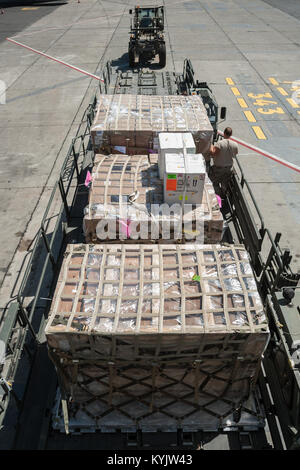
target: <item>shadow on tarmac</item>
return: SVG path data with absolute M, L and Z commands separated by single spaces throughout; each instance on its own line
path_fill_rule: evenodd
M 58 6 L 63 5 L 68 3 L 68 1 L 63 1 L 41 0 L 12 0 L 8 1 L 0 1 L 0 7 L 3 8 L 9 8 L 21 6 L 25 7 L 32 6 Z
M 39 0 L 12 0 L 0 1 L 0 6 L 1 10 L 0 19 L 0 42 L 5 41 L 6 37 L 11 37 L 21 33 L 24 30 L 36 22 L 56 9 L 68 3 L 66 0 L 59 1 Z
M 111 59 L 111 64 L 112 66 L 117 68 L 117 70 L 124 72 L 126 71 L 133 70 L 133 68 L 129 66 L 129 59 L 128 54 L 127 52 L 123 54 L 123 55 L 116 59 Z M 162 70 L 163 67 L 161 66 L 157 63 L 153 63 L 153 61 L 148 61 L 141 58 L 139 62 L 135 65 L 134 69 L 140 68 L 144 68 L 145 67 L 150 69 L 151 70 Z

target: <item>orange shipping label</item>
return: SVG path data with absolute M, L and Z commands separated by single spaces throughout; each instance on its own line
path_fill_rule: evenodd
M 169 191 L 176 191 L 177 187 L 177 180 L 175 179 L 167 179 L 166 184 L 166 190 Z

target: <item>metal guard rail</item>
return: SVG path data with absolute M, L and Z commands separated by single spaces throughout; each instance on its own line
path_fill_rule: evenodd
M 85 110 L 75 136 L 71 143 L 61 169 L 59 177 L 54 186 L 49 199 L 27 263 L 24 273 L 20 269 L 19 278 L 22 274 L 21 284 L 16 295 L 8 304 L 0 323 L 0 348 L 1 352 L 0 363 L 0 424 L 4 417 L 9 395 L 13 396 L 18 407 L 21 408 L 21 401 L 13 389 L 13 383 L 19 360 L 24 349 L 28 353 L 32 364 L 33 355 L 26 346 L 27 332 L 31 335 L 35 344 L 39 345 L 39 337 L 33 325 L 33 320 L 42 287 L 50 262 L 53 270 L 52 278 L 55 278 L 55 272 L 57 268 L 59 259 L 59 253 L 55 256 L 53 245 L 60 226 L 64 219 L 68 220 L 69 210 L 67 199 L 75 173 L 78 184 L 80 172 L 78 161 L 80 155 L 85 156 L 90 139 L 90 128 L 94 118 L 94 113 L 97 102 L 96 93 L 92 102 Z M 39 252 L 41 246 L 44 251 L 45 257 L 31 304 L 30 311 L 24 306 L 25 290 L 31 276 L 35 260 L 41 256 Z M 54 202 L 55 196 L 59 190 L 62 202 L 56 216 L 56 222 L 50 240 L 47 233 L 48 217 Z M 6 377 L 2 377 L 2 371 L 7 352 L 11 362 L 7 368 Z M 11 337 L 16 330 L 20 333 L 16 342 L 11 341 Z M 71 161 L 71 170 L 68 169 Z M 42 324 L 42 315 L 40 320 Z

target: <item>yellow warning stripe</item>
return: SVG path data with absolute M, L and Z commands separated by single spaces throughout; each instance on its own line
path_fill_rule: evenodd
M 237 98 L 237 100 L 239 104 L 242 108 L 247 108 L 248 106 L 244 99 L 242 98 Z
M 252 128 L 256 135 L 258 139 L 267 139 L 265 135 L 260 126 L 252 126 Z
M 235 96 L 239 96 L 240 94 L 239 90 L 235 87 L 232 87 L 231 89 L 233 93 Z
M 282 87 L 278 87 L 277 89 L 283 96 L 287 96 L 288 94 Z
M 39 7 L 25 7 L 21 9 L 22 11 L 35 10 L 39 9 Z
M 278 86 L 279 84 L 277 80 L 275 78 L 271 77 L 270 76 L 269 80 L 271 84 Z
M 246 110 L 248 111 L 244 111 L 244 113 L 249 122 L 256 122 L 256 120 L 253 114 L 250 110 Z
M 228 85 L 234 85 L 235 84 L 233 80 L 231 79 L 233 78 L 227 77 L 226 76 L 226 81 Z
M 288 98 L 286 99 L 290 105 L 294 108 L 299 108 L 299 106 L 292 98 Z

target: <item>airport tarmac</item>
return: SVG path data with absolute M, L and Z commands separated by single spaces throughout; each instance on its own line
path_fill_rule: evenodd
M 3 2 L 3 12 L 0 16 L 0 80 L 5 92 L 1 95 L 0 116 L 0 195 L 2 203 L 0 210 L 0 232 L 1 254 L 0 270 L 1 296 L 0 306 L 2 310 L 13 294 L 12 288 L 24 258 L 37 231 L 40 221 L 67 150 L 83 113 L 97 86 L 96 80 L 4 40 L 8 37 L 95 74 L 99 74 L 107 59 L 117 64 L 127 57 L 130 16 L 127 11 L 136 3 L 132 1 L 96 0 L 70 0 L 50 2 L 9 2 L 15 5 L 7 9 L 8 2 Z M 295 101 L 295 93 L 300 86 L 300 15 L 300 4 L 291 0 L 282 4 L 276 1 L 218 0 L 165 0 L 166 29 L 167 51 L 167 69 L 181 71 L 185 57 L 191 59 L 197 78 L 210 84 L 220 106 L 227 106 L 227 116 L 219 130 L 231 125 L 235 136 L 295 164 L 300 163 L 300 102 Z M 300 271 L 299 231 L 300 227 L 300 174 L 240 146 L 239 150 L 240 160 L 267 226 L 273 235 L 282 232 L 281 246 L 290 249 L 293 256 L 292 267 L 295 272 Z M 150 2 L 140 2 L 141 6 Z

